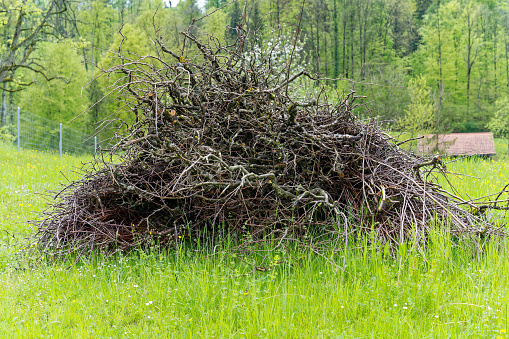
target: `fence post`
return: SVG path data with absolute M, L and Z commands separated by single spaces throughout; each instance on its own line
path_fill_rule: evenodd
M 20 107 L 18 107 L 17 110 L 17 143 L 18 151 L 20 151 Z
M 97 136 L 94 136 L 94 158 L 96 157 L 97 151 Z
M 59 149 L 60 157 L 62 157 L 62 123 L 60 123 L 60 136 Z

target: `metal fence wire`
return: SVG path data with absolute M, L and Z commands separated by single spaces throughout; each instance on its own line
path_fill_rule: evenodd
M 19 107 L 7 106 L 7 110 L 0 124 L 0 143 L 15 145 L 19 149 L 27 149 L 58 152 L 62 157 L 62 154 L 91 154 L 96 155 L 98 138 L 87 134 L 64 125 L 21 109 Z M 0 119 L 2 117 L 0 112 Z

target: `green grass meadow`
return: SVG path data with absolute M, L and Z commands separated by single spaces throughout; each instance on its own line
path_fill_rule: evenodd
M 467 239 L 453 240 L 443 231 L 437 230 L 426 249 L 418 249 L 409 244 L 400 246 L 396 256 L 385 256 L 384 249 L 365 239 L 351 239 L 347 251 L 326 257 L 339 263 L 344 270 L 336 270 L 324 257 L 295 249 L 281 248 L 268 254 L 265 271 L 254 271 L 249 261 L 255 259 L 225 254 L 226 244 L 199 253 L 182 245 L 178 250 L 154 248 L 106 257 L 99 254 L 81 260 L 72 266 L 69 262 L 50 262 L 45 258 L 36 260 L 12 244 L 35 231 L 25 223 L 46 206 L 46 198 L 38 193 L 60 187 L 60 183 L 79 177 L 75 170 L 90 159 L 28 151 L 0 148 L 0 338 L 509 338 L 509 254 L 506 250 L 508 239 L 492 239 L 476 245 Z M 482 196 L 501 188 L 509 181 L 508 161 L 503 159 L 495 160 L 457 160 L 447 165 L 451 171 L 470 175 L 451 179 L 460 192 L 473 198 Z

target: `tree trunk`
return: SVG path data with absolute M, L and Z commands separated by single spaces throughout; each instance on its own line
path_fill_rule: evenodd
M 312 50 L 316 51 L 316 48 L 315 37 L 313 29 L 314 27 L 312 22 L 311 20 L 310 29 L 310 33 Z M 317 58 L 313 58 L 315 59 L 314 61 L 316 62 L 314 66 L 315 68 L 315 72 L 318 72 L 318 66 L 317 62 L 318 62 Z
M 504 37 L 505 53 L 506 69 L 506 85 L 509 93 L 509 49 L 507 37 L 509 33 L 509 29 L 508 25 L 507 16 L 505 16 L 504 21 L 504 28 L 505 32 Z
M 444 87 L 442 63 L 441 37 L 440 16 L 440 0 L 438 0 L 437 24 L 438 36 L 438 40 L 439 62 L 439 99 L 435 114 L 436 114 L 435 120 L 436 124 L 435 128 L 438 136 L 439 130 L 439 115 L 441 108 L 443 100 L 443 93 Z
M 363 46 L 362 50 L 363 54 L 363 64 L 367 63 L 366 62 L 366 58 L 367 40 L 367 34 L 368 28 L 367 26 L 368 22 L 368 18 L 370 14 L 369 10 L 371 5 L 371 0 L 367 1 L 366 0 L 364 15 L 364 19 L 363 38 L 363 42 L 362 46 Z
M 8 98 L 8 103 L 10 107 L 14 107 L 14 96 L 12 91 L 8 93 L 9 100 Z M 11 109 L 9 115 L 9 121 L 12 123 L 14 120 L 14 111 L 15 110 Z
M 1 116 L 0 127 L 4 127 L 7 113 L 7 92 L 8 91 L 4 90 L 2 92 L 2 107 Z
M 474 45 L 473 36 L 473 30 L 475 18 L 472 17 L 471 12 L 472 8 L 470 2 L 467 6 L 467 65 L 467 86 L 466 90 L 467 102 L 467 120 L 470 119 L 470 92 L 471 74 L 473 66 L 475 62 L 475 56 L 472 55 L 473 45 Z
M 342 19 L 343 25 L 343 46 L 342 72 L 342 76 L 346 76 L 348 78 L 347 66 L 346 45 L 346 37 L 347 23 L 347 19 L 346 10 L 344 10 L 343 13 L 343 21 Z M 508 81 L 508 88 L 509 86 L 509 79 Z M 506 50 L 507 52 L 507 47 Z M 509 70 L 508 73 L 509 75 Z
M 471 65 L 471 33 L 470 12 L 471 11 L 467 10 L 467 28 L 468 32 L 467 51 L 467 85 L 466 89 L 467 103 L 467 119 L 469 118 L 469 114 L 470 94 L 470 87 Z
M 359 37 L 359 59 L 358 59 L 360 62 L 360 71 L 359 75 L 362 80 L 363 64 L 363 55 L 362 51 L 363 45 L 362 38 L 363 28 L 362 21 L 363 23 L 362 16 L 361 6 L 359 5 L 358 9 L 357 7 L 358 15 Z
M 316 25 L 316 41 L 317 41 L 316 45 L 316 49 L 317 69 L 317 73 L 321 72 L 320 71 L 320 29 L 319 24 L 320 26 L 319 18 L 319 14 L 320 13 L 315 13 Z M 317 12 L 318 12 L 318 8 L 316 8 Z
M 494 49 L 493 53 L 494 63 L 494 84 L 495 92 L 494 90 L 495 100 L 496 100 L 498 95 L 497 80 L 497 38 L 498 22 L 496 17 L 495 15 L 494 21 L 495 19 L 494 28 L 494 43 L 493 47 Z
M 338 27 L 337 6 L 337 0 L 334 0 L 333 14 L 334 28 L 334 52 L 333 56 L 334 64 L 334 79 L 337 79 L 339 74 L 338 75 L 339 69 L 339 60 L 338 56 L 339 50 L 338 38 L 339 40 L 338 31 Z M 333 84 L 337 84 L 337 80 L 335 80 Z
M 327 33 L 329 33 L 325 30 L 325 26 L 324 28 L 324 58 L 325 76 L 327 77 L 329 76 L 328 61 L 328 52 L 327 54 L 328 49 L 327 42 Z
M 354 18 L 352 11 L 350 11 L 350 57 L 350 61 L 351 77 L 353 78 L 355 77 L 354 72 L 354 47 L 353 43 L 354 39 L 354 22 L 353 18 Z
M 280 5 L 279 1 L 281 0 L 276 0 L 276 18 L 277 26 L 279 29 L 280 25 Z

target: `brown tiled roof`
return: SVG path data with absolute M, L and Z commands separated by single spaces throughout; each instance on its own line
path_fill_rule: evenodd
M 493 136 L 491 132 L 485 132 L 483 133 L 460 133 L 442 134 L 438 136 L 438 149 L 440 153 L 445 153 L 452 156 L 475 155 L 496 155 Z M 434 135 L 426 135 L 424 139 L 419 140 L 418 146 L 418 150 L 426 154 L 430 154 L 436 152 L 437 143 Z

